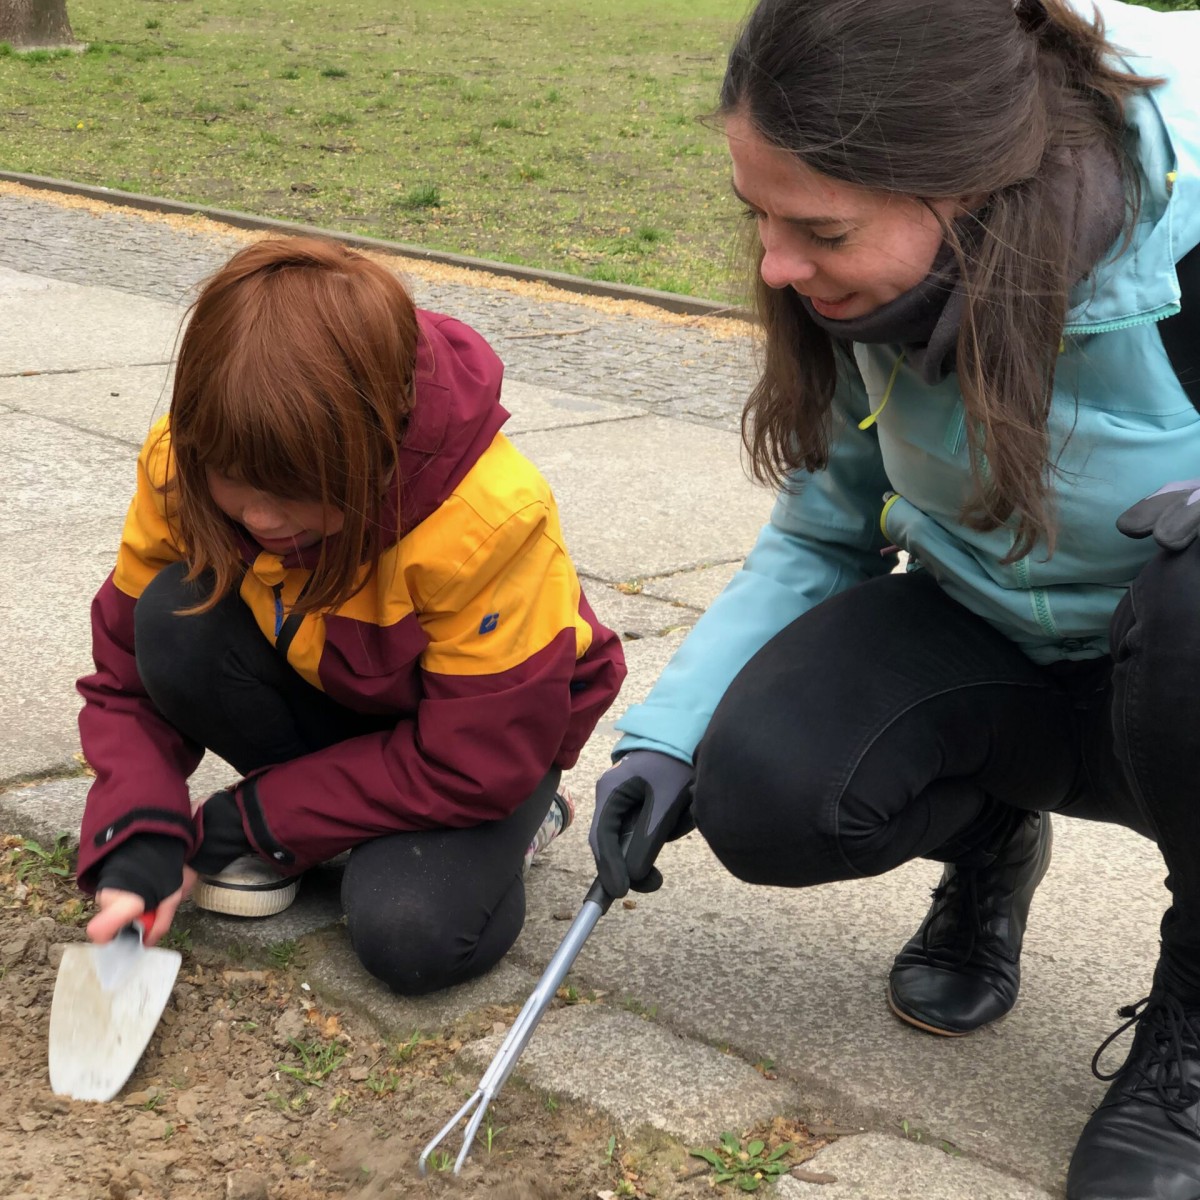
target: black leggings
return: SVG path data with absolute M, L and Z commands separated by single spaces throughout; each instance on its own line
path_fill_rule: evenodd
M 510 817 L 467 828 L 396 833 L 354 847 L 343 877 L 342 898 L 352 946 L 366 968 L 395 991 L 413 996 L 466 981 L 492 968 L 514 943 L 526 917 L 522 859 L 553 799 L 561 773 L 554 768 Z M 250 612 L 234 591 L 206 615 L 179 617 L 176 610 L 196 603 L 212 586 L 183 584 L 184 564 L 175 564 L 156 575 L 135 608 L 135 642 L 138 670 L 148 694 L 161 713 L 186 736 L 230 762 L 241 774 L 296 758 L 354 736 L 388 727 L 388 718 L 358 713 L 339 705 L 301 678 L 260 632 Z
M 698 828 L 723 864 L 736 876 L 751 883 L 799 886 L 880 874 L 918 856 L 968 865 L 973 852 L 1013 822 L 1013 809 L 1051 812 L 1120 824 L 1157 840 L 1169 869 L 1173 904 L 1163 921 L 1163 970 L 1176 987 L 1200 997 L 1200 544 L 1180 554 L 1160 554 L 1141 572 L 1112 619 L 1112 657 L 1039 666 L 983 620 L 950 599 L 925 571 L 882 577 L 833 597 L 785 628 L 750 661 L 727 690 L 698 749 L 694 812 Z

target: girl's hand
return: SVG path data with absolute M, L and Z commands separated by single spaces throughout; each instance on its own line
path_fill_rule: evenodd
M 86 932 L 89 939 L 98 944 L 108 943 L 122 929 L 137 919 L 145 910 L 145 903 L 136 893 L 110 888 L 100 889 L 96 896 L 98 912 L 87 925 Z M 198 877 L 192 868 L 185 866 L 183 870 L 183 882 L 181 888 L 163 900 L 156 910 L 156 920 L 144 940 L 147 946 L 155 946 L 169 930 L 179 905 L 190 893 Z

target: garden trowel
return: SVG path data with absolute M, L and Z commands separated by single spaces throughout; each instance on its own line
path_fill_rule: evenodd
M 138 1063 L 167 1003 L 182 960 L 178 951 L 144 947 L 144 934 L 152 927 L 155 914 L 151 911 L 124 928 L 106 945 L 72 944 L 65 948 L 56 980 L 49 1021 L 49 1075 L 53 1093 L 81 1100 L 108 1101 L 116 1095 Z

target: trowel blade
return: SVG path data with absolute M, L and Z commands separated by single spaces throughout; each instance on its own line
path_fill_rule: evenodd
M 51 1008 L 49 1034 L 49 1072 L 52 1091 L 75 1099 L 107 1101 L 116 1095 L 138 1063 L 169 999 L 182 959 L 177 951 L 144 947 L 135 933 L 135 946 L 123 935 L 106 945 L 74 944 L 66 947 L 60 964 Z

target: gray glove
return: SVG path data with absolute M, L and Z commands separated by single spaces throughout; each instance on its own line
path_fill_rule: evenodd
M 631 887 L 638 892 L 653 892 L 662 885 L 662 876 L 653 864 L 664 843 L 682 836 L 695 827 L 690 814 L 693 776 L 693 766 L 670 755 L 654 751 L 641 750 L 629 752 L 599 778 L 596 785 L 596 804 L 588 840 L 596 861 L 600 882 L 605 892 L 614 899 L 624 896 Z
M 1180 551 L 1190 545 L 1200 531 L 1200 478 L 1170 483 L 1132 506 L 1119 517 L 1116 524 L 1119 531 L 1132 538 L 1144 538 L 1152 534 L 1159 545 L 1169 551 Z

